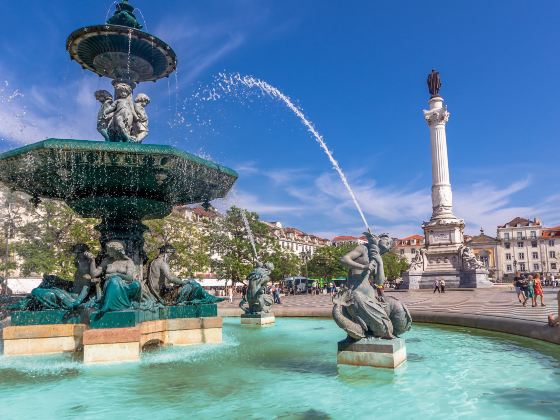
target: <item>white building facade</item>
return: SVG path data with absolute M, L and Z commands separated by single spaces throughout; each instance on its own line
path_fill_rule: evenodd
M 277 221 L 273 222 L 263 222 L 269 226 L 269 227 L 273 236 L 277 238 L 280 246 L 283 250 L 287 250 L 304 259 L 310 259 L 314 254 L 318 248 L 330 245 L 332 243 L 328 240 L 311 234 L 306 233 L 296 228 L 290 227 L 283 227 L 282 223 Z
M 515 271 L 523 273 L 551 273 L 557 276 L 560 268 L 560 226 L 550 228 L 544 227 L 541 221 L 537 218 L 531 220 L 517 217 L 509 222 L 497 227 L 497 238 L 500 242 L 498 249 L 498 263 L 505 279 L 513 278 Z
M 423 235 L 416 234 L 400 239 L 394 239 L 394 247 L 393 251 L 398 255 L 407 259 L 408 263 L 411 263 L 413 258 L 419 253 L 420 249 L 425 247 L 425 239 Z

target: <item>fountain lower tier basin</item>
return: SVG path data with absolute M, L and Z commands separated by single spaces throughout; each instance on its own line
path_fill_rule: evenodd
M 39 355 L 70 352 L 82 354 L 85 364 L 139 360 L 141 350 L 147 346 L 160 345 L 183 345 L 217 343 L 221 342 L 222 326 L 222 319 L 216 315 L 217 309 L 215 303 L 202 305 L 172 306 L 149 311 L 128 310 L 101 314 L 97 312 L 77 314 L 70 314 L 55 310 L 30 312 L 17 311 L 12 314 L 12 325 L 0 330 L 0 347 L 4 356 Z
M 138 220 L 164 217 L 170 213 L 172 206 L 203 202 L 224 197 L 237 179 L 237 173 L 230 169 L 169 146 L 147 144 L 119 143 L 79 140 L 48 139 L 0 154 L 0 181 L 12 188 L 23 191 L 33 196 L 63 200 L 81 216 L 122 220 L 127 219 Z
M 558 346 L 533 340 L 463 328 L 416 325 L 405 335 L 408 353 L 408 361 L 398 370 L 348 366 L 336 367 L 337 343 L 345 336 L 332 320 L 308 318 L 277 318 L 275 328 L 248 328 L 240 325 L 239 318 L 224 318 L 222 343 L 217 345 L 174 346 L 144 353 L 139 362 L 108 366 L 98 365 L 85 366 L 69 354 L 27 357 L 0 357 L 0 399 L 8 403 L 0 405 L 2 418 L 35 418 L 39 412 L 42 419 L 77 418 L 183 418 L 187 412 L 191 418 L 274 418 L 301 419 L 305 418 L 364 419 L 373 417 L 402 419 L 417 418 L 443 419 L 456 418 L 534 419 L 541 418 L 558 418 L 560 385 Z

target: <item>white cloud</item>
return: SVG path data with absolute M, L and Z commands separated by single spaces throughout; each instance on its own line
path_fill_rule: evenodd
M 267 172 L 268 177 L 272 182 L 272 187 L 281 191 L 278 195 L 285 196 L 299 212 L 290 218 L 291 206 L 269 206 L 260 202 L 259 207 L 265 208 L 268 214 L 278 207 L 288 220 L 301 220 L 301 213 L 309 219 L 302 222 L 316 226 L 319 218 L 328 230 L 318 229 L 314 233 L 324 237 L 346 234 L 358 235 L 364 230 L 357 212 L 348 193 L 336 175 L 330 172 L 322 173 L 313 180 L 309 180 L 298 170 L 285 169 Z M 530 191 L 532 177 L 516 180 L 502 187 L 489 180 L 454 189 L 454 212 L 459 217 L 465 219 L 467 233 L 475 234 L 482 225 L 490 235 L 497 226 L 510 220 L 517 216 L 542 218 L 545 223 L 551 225 L 560 223 L 560 195 L 547 196 L 535 203 L 526 204 L 525 199 L 520 198 L 522 192 Z M 398 187 L 390 185 L 380 187 L 375 180 L 367 179 L 366 171 L 355 171 L 349 178 L 359 202 L 374 232 L 386 232 L 398 238 L 421 232 L 421 223 L 429 218 L 432 212 L 430 188 L 419 189 Z M 252 199 L 259 202 L 256 194 Z
M 233 189 L 225 199 L 217 200 L 213 204 L 221 211 L 222 211 L 232 206 L 235 206 L 259 213 L 265 219 L 275 218 L 279 214 L 293 213 L 302 212 L 302 206 L 287 205 L 284 203 L 267 203 L 262 201 L 257 195 L 242 191 L 238 189 Z
M 27 144 L 51 137 L 66 138 L 98 138 L 95 121 L 97 111 L 94 96 L 95 85 L 91 77 L 84 77 L 64 86 L 55 87 L 46 85 L 32 86 L 27 90 L 22 90 L 22 96 L 10 101 L 6 101 L 0 108 L 0 138 L 16 144 Z

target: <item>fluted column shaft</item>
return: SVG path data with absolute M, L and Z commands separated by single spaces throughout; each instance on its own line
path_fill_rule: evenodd
M 443 98 L 437 96 L 430 99 L 429 104 L 429 110 L 424 110 L 424 115 L 430 129 L 430 134 L 432 157 L 432 206 L 433 208 L 432 219 L 436 219 L 449 217 L 453 217 L 452 206 L 452 191 L 450 181 L 445 126 L 449 117 L 449 113 L 443 103 Z

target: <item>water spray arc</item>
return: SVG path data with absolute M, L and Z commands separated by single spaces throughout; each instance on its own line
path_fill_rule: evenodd
M 367 231 L 371 232 L 370 228 L 362 209 L 353 190 L 346 176 L 325 141 L 323 137 L 317 130 L 309 119 L 305 115 L 301 109 L 294 104 L 290 98 L 275 87 L 264 81 L 247 75 L 219 73 L 216 79 L 216 83 L 223 93 L 227 94 L 231 92 L 233 87 L 241 85 L 250 88 L 255 88 L 260 89 L 263 93 L 281 101 L 295 114 L 306 127 L 313 136 L 327 156 L 334 169 L 338 174 L 342 182 L 349 194 Z M 215 99 L 220 97 L 219 93 L 213 91 L 210 95 L 210 99 Z

